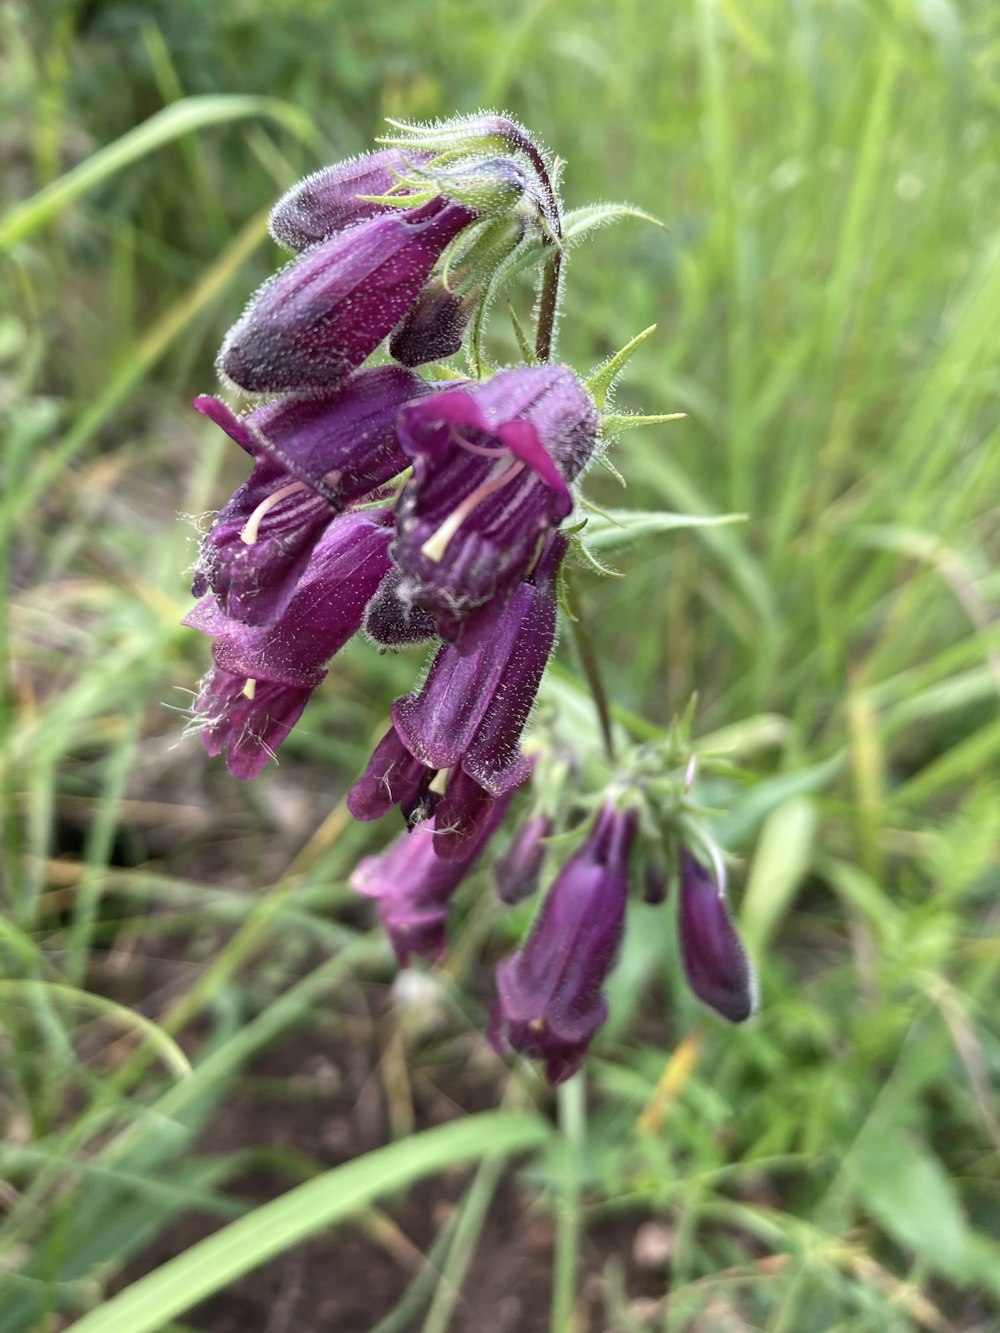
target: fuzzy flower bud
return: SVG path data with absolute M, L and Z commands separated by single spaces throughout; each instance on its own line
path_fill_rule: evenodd
M 551 887 L 529 936 L 518 953 L 501 964 L 497 973 L 497 998 L 490 1038 L 499 1054 L 507 1046 L 529 1057 L 544 1060 L 549 1081 L 557 1084 L 575 1073 L 596 1030 L 607 1018 L 607 1005 L 601 989 L 616 959 L 623 932 L 628 888 L 629 853 L 638 822 L 635 810 L 620 812 L 609 804 L 603 808 L 582 847 L 567 863 Z
M 336 388 L 366 359 L 408 312 L 444 249 L 477 217 L 471 209 L 443 198 L 436 198 L 411 211 L 394 211 L 370 218 L 307 249 L 298 258 L 263 285 L 225 338 L 218 360 L 219 370 L 233 383 L 251 392 L 273 393 Z
M 719 883 L 713 870 L 703 865 L 687 850 L 681 850 L 680 866 L 679 934 L 683 964 L 689 987 L 699 999 L 731 1022 L 738 1023 L 748 1018 L 756 1006 L 756 982 L 752 967 L 732 920 L 726 900 L 724 886 Z
M 429 160 L 430 153 L 389 148 L 357 157 L 322 169 L 305 178 L 290 189 L 273 208 L 269 221 L 270 233 L 278 243 L 293 251 L 301 251 L 367 219 L 391 211 L 393 204 L 374 202 L 374 198 L 386 195 L 397 186 L 401 177 Z

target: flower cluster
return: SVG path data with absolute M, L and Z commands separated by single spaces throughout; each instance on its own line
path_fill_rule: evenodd
M 204 745 L 242 779 L 255 777 L 287 738 L 336 653 L 360 630 L 382 649 L 431 640 L 438 646 L 421 687 L 394 702 L 391 723 L 347 798 L 357 820 L 376 820 L 397 806 L 406 827 L 385 852 L 363 859 L 351 878 L 356 890 L 375 899 L 399 961 L 436 960 L 446 947 L 449 903 L 534 769 L 520 742 L 556 637 L 560 572 L 572 539 L 564 526 L 574 507 L 574 487 L 597 448 L 602 422 L 593 395 L 571 369 L 548 362 L 557 313 L 562 222 L 552 169 L 526 133 L 506 117 L 489 115 L 408 130 L 388 148 L 316 173 L 291 190 L 272 211 L 271 232 L 295 257 L 254 296 L 223 342 L 217 365 L 223 380 L 259 402 L 238 416 L 217 396 L 194 403 L 250 456 L 253 471 L 218 515 L 202 543 L 192 590 L 200 600 L 184 622 L 211 637 L 213 668 L 202 683 L 194 711 Z M 598 802 L 590 831 L 556 877 L 522 950 L 500 966 L 493 1043 L 543 1059 L 553 1082 L 572 1074 L 607 1010 L 602 990 L 620 943 L 641 806 L 619 786 Z M 685 969 L 696 994 L 731 1020 L 745 1018 L 752 1005 L 752 976 L 728 914 L 717 874 L 685 851 L 681 860 L 680 935 Z M 485 373 L 479 338 L 485 309 L 506 276 L 534 262 L 542 270 L 535 355 L 526 364 Z M 496 868 L 498 889 L 507 903 L 527 897 L 539 880 L 555 819 L 541 812 L 529 818 Z M 469 342 L 471 377 L 417 371 L 455 353 Z

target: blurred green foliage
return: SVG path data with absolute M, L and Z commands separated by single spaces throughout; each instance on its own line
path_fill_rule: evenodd
M 650 536 L 616 558 L 627 579 L 588 580 L 585 592 L 621 717 L 661 728 L 698 693 L 697 735 L 732 761 L 704 784 L 724 841 L 745 864 L 744 920 L 760 961 L 765 1006 L 746 1031 L 708 1025 L 674 981 L 662 920 L 638 906 L 613 992 L 613 1018 L 591 1064 L 591 1096 L 571 1164 L 544 1145 L 528 1173 L 546 1203 L 556 1194 L 584 1228 L 617 1214 L 660 1218 L 671 1232 L 670 1301 L 636 1305 L 614 1263 L 603 1271 L 604 1325 L 618 1328 L 989 1329 L 1000 1318 L 996 997 L 1000 814 L 1000 352 L 999 12 L 991 0 L 738 0 L 362 3 L 358 0 L 155 0 L 141 4 L 7 0 L 0 8 L 3 305 L 0 311 L 0 397 L 5 409 L 0 570 L 11 591 L 0 613 L 4 894 L 0 927 L 1 1333 L 48 1328 L 93 1306 L 92 1329 L 159 1327 L 98 1317 L 104 1284 L 180 1213 L 229 1220 L 249 1206 L 227 1186 L 246 1158 L 197 1151 L 196 1137 L 250 1059 L 301 1027 L 326 1044 L 344 1036 L 329 987 L 365 990 L 391 976 L 381 942 L 362 933 L 343 879 L 368 837 L 333 808 L 414 663 L 350 649 L 277 769 L 246 791 L 205 761 L 176 716 L 204 665 L 203 645 L 180 628 L 193 525 L 238 480 L 238 461 L 185 404 L 212 385 L 214 349 L 251 289 L 279 263 L 261 214 L 297 176 L 369 145 L 387 115 L 417 119 L 503 105 L 564 158 L 567 205 L 622 198 L 664 219 L 668 232 L 624 222 L 581 247 L 571 260 L 559 354 L 585 371 L 655 320 L 619 392 L 619 407 L 690 414 L 683 424 L 626 434 L 612 454 L 629 487 L 594 478 L 602 504 L 749 515 L 745 524 Z M 478 1034 L 488 998 L 475 981 L 492 911 L 481 897 L 449 972 L 453 1038 L 425 1040 L 401 1028 L 403 1062 L 434 1074 L 456 1057 L 486 1061 Z M 486 1161 L 435 1261 L 459 1280 L 491 1197 Z M 425 1288 L 434 1328 L 448 1326 L 447 1285 Z M 419 1141 L 398 1182 L 436 1168 Z M 577 689 L 566 650 L 552 695 Z M 494 354 L 517 354 L 497 312 Z M 389 1110 L 394 1136 L 410 1129 L 404 1107 Z

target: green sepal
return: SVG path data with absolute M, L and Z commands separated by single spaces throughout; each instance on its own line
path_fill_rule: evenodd
M 577 555 L 582 556 L 583 560 L 596 572 L 605 577 L 624 578 L 624 573 L 606 565 L 598 559 L 582 540 L 576 538 L 572 543 L 571 548 Z
M 618 352 L 597 368 L 585 382 L 587 388 L 599 409 L 603 409 L 611 389 L 631 357 L 641 344 L 655 331 L 657 326 L 653 324 L 637 335 Z
M 747 520 L 747 514 L 734 513 L 719 515 L 694 515 L 673 513 L 668 511 L 612 510 L 603 516 L 603 520 L 592 521 L 588 530 L 588 540 L 594 549 L 605 550 L 619 549 L 642 537 L 679 530 L 722 526 Z
M 632 218 L 650 223 L 665 231 L 667 228 L 661 220 L 642 210 L 627 204 L 598 203 L 577 208 L 565 215 L 563 222 L 563 238 L 567 245 L 575 243 L 591 232 L 617 221 Z
M 536 366 L 540 363 L 528 339 L 513 307 L 512 303 L 508 300 L 508 313 L 522 358 L 527 365 Z
M 608 435 L 617 435 L 625 431 L 645 426 L 657 425 L 684 419 L 687 419 L 688 413 L 678 412 L 677 413 L 648 415 L 625 413 L 610 413 L 602 415 L 602 428 L 604 433 Z

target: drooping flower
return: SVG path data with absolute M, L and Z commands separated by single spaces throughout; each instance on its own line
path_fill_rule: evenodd
M 392 357 L 403 365 L 412 367 L 452 356 L 461 348 L 465 330 L 474 308 L 477 293 L 456 294 L 447 287 L 442 278 L 431 278 L 390 339 L 389 350 Z
M 397 187 L 401 176 L 428 161 L 431 155 L 425 152 L 389 148 L 367 154 L 321 169 L 294 185 L 273 207 L 269 221 L 270 233 L 278 243 L 293 251 L 301 251 L 367 219 L 393 210 L 393 204 L 373 202 Z
M 461 858 L 443 859 L 435 851 L 435 820 L 432 816 L 409 831 L 401 833 L 384 852 L 363 859 L 351 875 L 350 884 L 359 894 L 378 899 L 379 913 L 400 964 L 406 967 L 414 956 L 434 963 L 443 953 L 447 943 L 446 922 L 451 898 L 455 890 L 472 868 L 490 837 L 503 818 L 509 799 L 505 797 L 494 803 L 488 820 L 484 822 L 475 838 L 467 843 Z
M 527 898 L 536 891 L 545 854 L 545 840 L 552 833 L 553 825 L 552 819 L 545 815 L 535 815 L 526 821 L 515 834 L 506 850 L 493 865 L 493 876 L 498 895 L 502 902 L 513 905 Z
M 370 493 L 409 465 L 396 437 L 396 422 L 402 406 L 433 392 L 433 386 L 403 367 L 383 367 L 359 371 L 334 393 L 308 398 L 285 398 L 238 418 L 217 397 L 196 398 L 195 407 L 216 422 L 255 460 L 254 471 L 221 512 L 202 544 L 193 590 L 199 598 L 212 590 L 226 615 L 249 624 L 269 624 L 283 613 L 316 543 L 336 511 Z
M 249 626 L 226 617 L 214 596 L 205 597 L 182 622 L 212 637 L 214 668 L 204 682 L 194 709 L 203 743 L 210 756 L 226 750 L 228 767 L 235 777 L 250 778 L 258 774 L 299 718 L 307 700 L 325 675 L 326 664 L 361 626 L 366 605 L 389 567 L 390 510 L 344 513 L 331 521 L 314 547 L 307 566 L 283 614 L 270 626 Z
M 575 376 L 563 367 L 537 366 L 505 371 L 480 384 L 447 389 L 403 410 L 399 428 L 401 443 L 413 461 L 413 475 L 400 496 L 393 557 L 401 572 L 399 597 L 434 614 L 442 637 L 467 652 L 483 640 L 501 615 L 507 598 L 532 567 L 545 534 L 567 516 L 573 506 L 569 486 L 588 461 L 598 436 L 597 410 Z
M 751 1015 L 756 1005 L 756 983 L 752 967 L 732 920 L 726 900 L 724 885 L 714 870 L 705 866 L 684 848 L 680 858 L 679 935 L 683 965 L 689 986 L 696 996 L 730 1022 L 740 1023 Z
M 583 845 L 563 868 L 548 893 L 533 928 L 519 951 L 500 965 L 497 974 L 497 997 L 490 1038 L 498 1054 L 508 1047 L 545 1062 L 548 1079 L 556 1084 L 571 1076 L 579 1066 L 594 1034 L 607 1017 L 607 1003 L 601 990 L 614 963 L 623 934 L 628 885 L 629 853 L 638 822 L 635 810 L 618 811 L 610 802 L 602 808 Z
M 464 845 L 488 816 L 493 801 L 518 787 L 530 773 L 530 762 L 521 752 L 519 742 L 554 642 L 556 622 L 555 578 L 568 542 L 558 532 L 549 537 L 529 582 L 520 583 L 503 608 L 492 634 L 473 651 L 463 655 L 447 644 L 438 651 L 421 691 L 398 698 L 392 709 L 393 726 L 376 749 L 366 771 L 350 793 L 347 804 L 357 819 L 375 819 L 398 804 L 410 820 L 436 813 L 436 845 L 440 856 L 462 856 Z
M 376 349 L 412 306 L 438 258 L 459 233 L 477 218 L 473 209 L 440 196 L 415 209 L 394 211 L 371 217 L 310 247 L 262 286 L 225 337 L 217 367 L 233 383 L 251 392 L 272 393 L 335 389 Z

